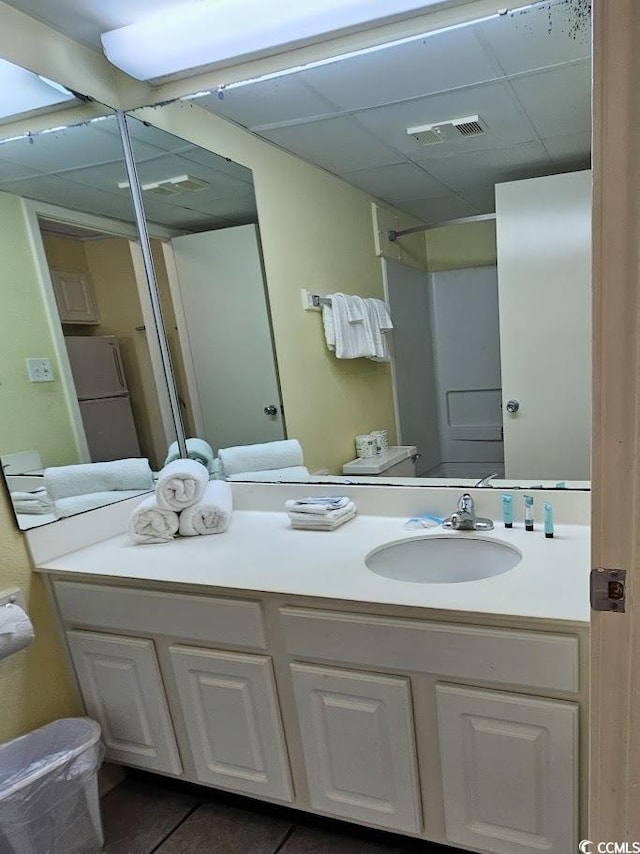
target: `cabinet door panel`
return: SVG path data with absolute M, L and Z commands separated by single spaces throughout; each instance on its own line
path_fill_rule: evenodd
M 409 683 L 407 679 L 296 664 L 291 666 L 297 710 L 302 734 L 305 761 L 312 805 L 324 813 L 367 822 L 391 829 L 413 832 L 420 830 L 418 789 Z
M 107 748 L 106 757 L 112 761 L 178 775 L 182 770 L 153 643 L 149 640 L 78 631 L 68 631 L 66 635 L 83 697 L 88 713 L 101 723 L 103 739 Z
M 170 647 L 171 659 L 193 756 L 199 780 L 205 783 L 289 802 L 293 801 L 287 757 L 270 659 L 267 657 L 193 648 L 177 645 Z
M 87 274 L 78 272 L 52 269 L 51 272 L 54 291 L 61 323 L 95 324 L 99 322 L 92 286 Z
M 452 843 L 502 854 L 522 854 L 544 850 L 558 854 L 576 850 L 575 834 L 577 810 L 576 800 L 577 734 L 578 706 L 570 703 L 441 684 L 436 686 L 447 839 Z

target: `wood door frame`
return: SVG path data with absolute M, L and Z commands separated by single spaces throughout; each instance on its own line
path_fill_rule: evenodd
M 640 549 L 634 530 L 640 497 L 640 257 L 640 96 L 637 89 L 640 78 L 640 5 L 637 0 L 596 0 L 594 23 L 594 87 L 593 350 L 592 566 L 627 569 L 627 613 L 592 613 L 590 681 L 591 696 L 589 838 L 593 841 L 640 841 L 640 812 L 635 804 L 640 780 L 640 673 L 632 665 L 640 660 L 639 612 L 633 608 L 639 595 Z

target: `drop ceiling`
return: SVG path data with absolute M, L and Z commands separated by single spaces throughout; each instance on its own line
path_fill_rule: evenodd
M 576 25 L 570 0 L 558 5 L 505 15 L 496 19 L 273 79 L 215 93 L 194 102 L 206 110 L 234 121 L 259 136 L 323 168 L 425 222 L 433 224 L 455 218 L 494 212 L 494 190 L 496 183 L 589 168 L 591 141 L 591 77 L 590 32 Z M 405 132 L 410 127 L 478 114 L 487 126 L 486 134 L 426 147 Z
M 328 171 L 428 224 L 494 211 L 494 187 L 499 182 L 589 168 L 591 140 L 591 77 L 590 32 L 575 25 L 575 0 L 559 0 L 531 10 L 503 15 L 499 18 L 277 78 L 215 93 L 194 102 L 200 107 L 235 122 L 260 137 Z M 109 0 L 8 0 L 10 5 L 97 49 L 100 32 L 141 19 L 145 14 L 192 0 Z M 69 158 L 59 167 L 28 156 L 15 165 L 23 168 L 22 187 L 29 190 L 30 169 L 47 173 L 53 191 L 62 188 L 60 181 L 73 182 L 69 205 L 81 196 L 80 185 L 100 187 L 107 191 L 99 206 L 122 212 L 122 199 L 112 188 L 121 163 L 105 152 L 104 159 L 73 169 Z M 408 127 L 478 114 L 488 130 L 485 135 L 424 147 L 405 132 Z M 212 198 L 209 210 L 180 210 L 167 199 L 148 201 L 149 219 L 176 227 L 202 227 L 204 213 L 225 221 L 228 215 Z M 175 158 L 183 155 L 193 161 L 204 156 L 194 146 L 175 152 L 148 140 L 140 150 L 145 162 L 143 180 L 154 181 L 170 175 L 158 175 L 155 167 L 172 165 L 170 174 L 195 173 L 178 165 Z M 0 188 L 21 192 L 14 173 L 11 188 L 3 183 L 6 166 L 0 146 Z M 96 156 L 105 141 L 96 136 Z M 249 193 L 240 205 L 247 214 Z
M 133 210 L 129 190 L 117 187 L 127 179 L 116 122 L 112 116 L 100 121 L 87 123 L 0 144 L 0 190 L 30 199 L 127 222 L 133 222 Z M 180 233 L 227 227 L 257 221 L 257 216 L 251 171 L 179 138 L 132 119 L 130 125 L 135 157 L 141 184 L 150 183 L 186 175 L 207 183 L 204 189 L 182 192 L 166 197 L 144 192 L 145 211 L 149 221 Z

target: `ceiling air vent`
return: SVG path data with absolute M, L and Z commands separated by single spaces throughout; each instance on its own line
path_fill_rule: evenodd
M 419 142 L 425 145 L 429 145 L 449 142 L 468 137 L 481 135 L 486 133 L 486 126 L 478 115 L 473 115 L 441 122 L 407 128 L 407 134 L 412 136 Z

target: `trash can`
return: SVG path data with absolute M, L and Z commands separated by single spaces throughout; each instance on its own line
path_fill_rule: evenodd
M 102 850 L 103 840 L 97 785 L 97 771 L 102 758 L 99 724 L 87 718 L 70 718 L 55 721 L 43 727 L 0 746 L 0 853 L 5 854 L 95 854 Z

